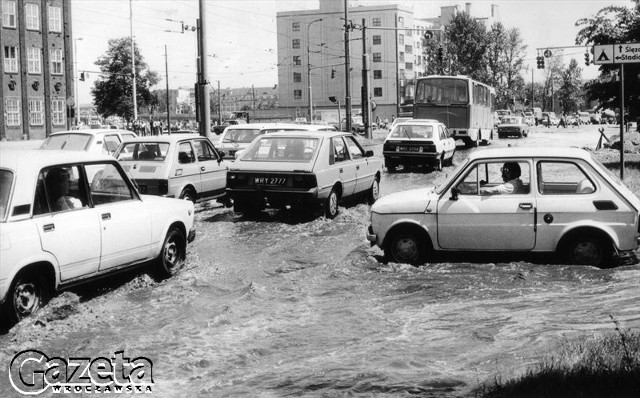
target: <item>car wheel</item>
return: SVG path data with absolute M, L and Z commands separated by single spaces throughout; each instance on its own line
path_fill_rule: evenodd
M 368 194 L 368 198 L 367 199 L 369 204 L 371 205 L 376 202 L 379 197 L 379 182 L 377 178 L 374 178 L 374 180 Z
M 415 265 L 419 264 L 422 258 L 423 249 L 421 240 L 420 240 L 415 232 L 407 231 L 400 231 L 393 236 L 385 251 L 386 257 L 394 262 Z
M 335 186 L 331 191 L 328 197 L 325 201 L 324 206 L 324 214 L 326 218 L 331 219 L 335 218 L 338 213 L 338 196 Z
M 606 244 L 604 240 L 598 237 L 589 235 L 580 235 L 575 237 L 567 244 L 565 254 L 566 258 L 570 264 L 579 265 L 583 265 L 602 266 L 610 260 L 612 255 L 612 250 L 610 246 Z
M 6 303 L 9 317 L 12 322 L 17 322 L 26 317 L 35 313 L 38 309 L 42 308 L 48 299 L 48 292 L 43 277 L 33 272 L 22 272 L 16 278 L 11 286 Z
M 453 161 L 455 154 L 456 150 L 454 149 L 453 153 L 452 153 L 450 158 L 448 159 L 447 164 L 449 166 L 453 166 Z
M 167 278 L 176 274 L 182 266 L 184 262 L 186 254 L 186 241 L 183 233 L 179 230 L 173 227 L 167 234 L 161 248 L 161 250 L 156 260 L 156 270 L 158 275 L 162 278 Z
M 393 162 L 389 161 L 385 161 L 385 164 L 388 172 L 391 173 L 395 173 L 397 169 L 397 164 Z
M 442 155 L 438 157 L 435 164 L 434 163 L 434 168 L 438 171 L 442 171 L 443 167 L 444 152 Z
M 196 201 L 196 195 L 192 188 L 184 188 L 180 194 L 179 197 L 181 199 L 193 202 L 195 205 Z

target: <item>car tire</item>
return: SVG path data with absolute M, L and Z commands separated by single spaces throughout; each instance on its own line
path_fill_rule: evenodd
M 385 163 L 388 173 L 395 173 L 397 170 L 397 164 L 393 162 L 387 161 L 385 161 Z
M 405 263 L 413 265 L 419 265 L 424 256 L 424 244 L 415 231 L 407 230 L 395 232 L 384 251 L 387 259 L 397 263 Z
M 171 228 L 167 234 L 161 247 L 161 250 L 156 259 L 156 265 L 155 270 L 157 275 L 162 279 L 168 278 L 176 274 L 180 269 L 183 266 L 186 255 L 186 240 L 183 233 L 178 228 Z
M 434 169 L 437 171 L 441 171 L 443 170 L 444 154 L 443 152 L 437 159 L 434 165 Z
M 15 323 L 28 316 L 33 314 L 45 305 L 49 298 L 49 292 L 43 275 L 39 275 L 34 272 L 25 271 L 18 274 L 14 280 L 9 290 L 5 304 L 8 317 L 11 323 Z
M 339 212 L 338 207 L 338 199 L 339 199 L 337 191 L 335 187 L 334 187 L 327 198 L 324 203 L 324 214 L 327 219 L 333 219 L 337 216 Z
M 196 194 L 192 188 L 187 187 L 182 190 L 182 191 L 179 196 L 179 199 L 190 201 L 195 204 L 196 202 Z
M 369 190 L 367 197 L 367 201 L 369 205 L 373 204 L 378 200 L 379 196 L 379 182 L 377 178 L 374 178 L 374 180 L 370 189 Z
M 600 267 L 610 262 L 612 255 L 612 246 L 600 237 L 587 234 L 581 234 L 572 238 L 566 245 L 564 254 L 566 259 L 570 264 L 577 265 L 588 265 Z

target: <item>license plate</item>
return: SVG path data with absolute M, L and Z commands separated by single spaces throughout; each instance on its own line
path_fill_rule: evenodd
M 401 146 L 403 147 L 399 147 L 399 151 L 412 152 L 419 152 L 420 147 L 412 147 L 414 146 L 407 147 Z
M 287 181 L 287 177 L 254 177 L 254 181 L 256 185 L 271 185 L 278 186 L 285 185 Z

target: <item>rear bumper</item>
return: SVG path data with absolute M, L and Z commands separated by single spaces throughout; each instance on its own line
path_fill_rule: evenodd
M 400 163 L 415 164 L 431 163 L 435 162 L 438 158 L 439 153 L 431 152 L 406 152 L 384 151 L 383 154 L 386 160 L 396 161 Z
M 318 189 L 316 188 L 306 191 L 293 190 L 257 189 L 239 189 L 227 189 L 227 195 L 236 202 L 250 203 L 255 204 L 261 207 L 280 208 L 287 206 L 303 206 L 316 205 L 321 201 L 318 195 Z

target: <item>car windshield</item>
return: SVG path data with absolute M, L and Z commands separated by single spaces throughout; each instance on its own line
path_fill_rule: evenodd
M 449 185 L 454 178 L 459 175 L 463 168 L 467 167 L 465 166 L 469 163 L 469 159 L 467 156 L 449 175 L 448 173 L 447 177 L 443 183 L 436 187 L 435 191 L 437 194 L 441 194 Z
M 401 124 L 396 126 L 395 126 L 389 135 L 389 138 L 403 138 L 432 139 L 434 130 L 432 125 L 411 125 Z
M 120 161 L 130 161 L 134 160 L 145 161 L 162 161 L 166 158 L 169 147 L 169 143 L 147 142 L 131 142 L 123 145 L 121 147 L 116 155 L 116 159 Z
M 57 134 L 49 137 L 42 145 L 39 149 L 52 150 L 58 150 L 81 151 L 87 150 L 91 141 L 93 136 L 88 134 Z
M 5 221 L 8 211 L 8 204 L 11 191 L 12 182 L 14 177 L 12 172 L 8 170 L 0 170 L 0 221 Z
M 502 119 L 502 123 L 505 124 L 519 124 L 519 119 L 515 117 L 505 117 Z
M 227 143 L 249 143 L 253 141 L 261 132 L 261 130 L 256 128 L 252 129 L 248 128 L 246 129 L 228 129 L 225 133 L 224 138 L 222 142 Z
M 244 152 L 240 159 L 243 161 L 257 161 L 280 162 L 310 162 L 317 150 L 319 142 L 318 138 L 304 137 L 274 137 L 265 136 L 257 141 Z

